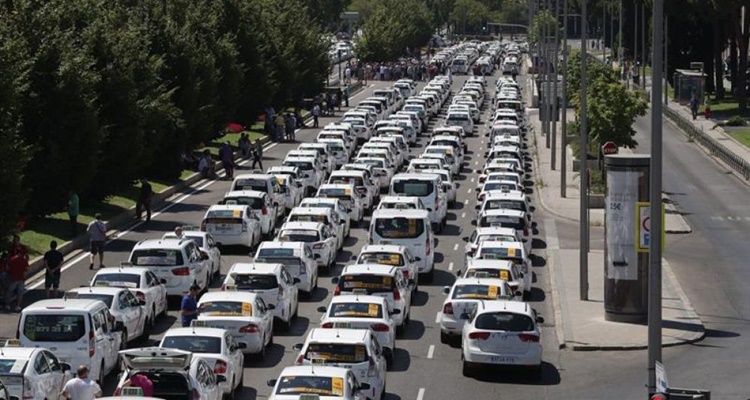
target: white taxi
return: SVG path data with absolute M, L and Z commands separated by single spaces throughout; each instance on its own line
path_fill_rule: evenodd
M 372 184 L 372 181 L 369 179 L 364 171 L 358 171 L 348 170 L 346 171 L 334 171 L 329 178 L 328 184 L 338 184 L 347 185 L 351 184 L 360 195 L 362 199 L 362 206 L 368 210 L 372 209 L 380 192 L 378 187 Z
M 366 157 L 361 157 L 352 161 L 357 164 L 366 164 L 372 166 L 374 175 L 378 180 L 378 185 L 381 190 L 389 187 L 390 180 L 396 174 L 396 168 L 391 164 L 389 164 L 388 160 L 384 158 Z
M 524 283 L 524 290 L 523 294 L 524 300 L 528 299 L 531 293 L 532 279 L 532 267 L 531 262 L 525 251 L 522 243 L 518 242 L 503 242 L 485 241 L 480 244 L 474 257 L 467 265 L 468 267 L 474 260 L 508 260 L 517 265 L 523 275 Z
M 339 400 L 367 400 L 366 393 L 370 391 L 370 386 L 366 383 L 359 383 L 354 373 L 350 370 L 344 368 L 323 366 L 296 366 L 284 368 L 277 379 L 268 380 L 267 385 L 273 388 L 272 393 L 267 400 L 298 400 L 302 399 Z
M 256 354 L 261 358 L 265 357 L 266 346 L 273 343 L 273 305 L 266 304 L 258 294 L 241 291 L 234 291 L 235 287 L 228 287 L 226 291 L 210 292 L 202 295 L 198 303 L 198 318 L 191 323 L 195 327 L 209 327 L 227 330 L 238 343 L 244 343 L 243 353 L 250 354 Z
M 300 283 L 299 278 L 293 278 L 284 265 L 277 262 L 269 263 L 256 262 L 252 263 L 235 263 L 230 269 L 221 287 L 223 291 L 233 289 L 256 294 L 262 299 L 265 305 L 273 310 L 273 315 L 284 330 L 288 330 L 292 320 L 297 316 L 298 308 L 298 289 L 296 284 Z
M 537 315 L 534 309 L 527 302 L 505 301 L 488 301 L 479 303 L 465 324 L 462 335 L 462 345 L 463 375 L 468 377 L 473 376 L 477 369 L 491 365 L 502 365 L 526 368 L 530 368 L 535 377 L 540 377 L 542 370 L 542 363 L 543 347 L 541 339 L 542 334 L 540 324 L 544 323 L 543 318 Z
M 2 381 L 9 395 L 18 399 L 35 400 L 58 399 L 61 391 L 66 382 L 73 377 L 70 364 L 60 362 L 56 356 L 46 348 L 34 347 L 22 347 L 19 341 L 14 338 L 4 343 L 4 347 L 0 348 L 0 374 Z
M 223 246 L 230 245 L 240 245 L 252 248 L 261 242 L 262 238 L 262 229 L 260 220 L 250 207 L 246 205 L 212 205 L 206 213 L 203 219 L 201 230 L 207 232 L 211 233 L 218 243 Z
M 331 279 L 332 283 L 337 285 L 334 291 L 334 296 L 345 294 L 366 294 L 385 298 L 389 306 L 389 310 L 400 310 L 400 313 L 392 313 L 397 327 L 401 329 L 409 323 L 413 287 L 417 284 L 413 278 L 405 279 L 400 268 L 387 265 L 375 264 L 352 264 L 344 267 L 340 276 Z
M 452 208 L 455 207 L 457 196 L 457 190 L 459 183 L 453 180 L 453 176 L 451 174 L 449 170 L 441 169 L 426 169 L 421 171 L 421 173 L 431 174 L 435 174 L 440 176 L 442 180 L 442 185 L 447 198 L 448 206 Z
M 200 228 L 195 226 L 182 226 L 182 237 L 194 241 L 201 251 L 208 254 L 211 267 L 214 277 L 220 273 L 222 264 L 221 251 L 213 237 L 208 233 L 200 231 Z M 174 232 L 168 232 L 161 237 L 164 239 L 178 239 Z
M 383 196 L 378 206 L 378 210 L 384 209 L 388 209 L 427 210 L 424 204 L 419 197 L 413 196 Z
M 116 268 L 106 268 L 98 270 L 90 282 L 90 286 L 102 286 L 126 288 L 133 291 L 133 294 L 140 300 L 145 301 L 145 307 L 147 312 L 146 319 L 146 323 L 147 329 L 151 329 L 155 326 L 156 316 L 166 316 L 168 310 L 167 291 L 165 284 L 165 280 L 159 278 L 147 268 L 129 266 L 131 263 L 122 263 L 123 266 Z
M 477 227 L 472 233 L 470 237 L 466 237 L 462 238 L 468 243 L 465 246 L 465 254 L 466 258 L 465 263 L 468 263 L 469 259 L 473 258 L 476 251 L 480 244 L 485 241 L 517 242 L 521 241 L 522 237 L 515 229 L 507 227 L 493 226 L 488 227 Z
M 500 279 L 507 282 L 516 298 L 522 298 L 523 294 L 531 289 L 526 287 L 528 281 L 524 279 L 525 276 L 518 264 L 510 260 L 483 260 L 475 259 L 469 263 L 465 272 L 458 270 L 456 274 L 460 277 L 469 278 L 477 278 L 482 277 Z
M 215 328 L 195 327 L 187 328 L 173 328 L 168 330 L 162 338 L 159 347 L 183 350 L 193 353 L 193 357 L 202 359 L 212 366 L 214 373 L 218 376 L 224 376 L 226 380 L 219 385 L 225 395 L 230 395 L 244 386 L 244 355 L 242 350 L 246 345 L 236 341 L 227 330 Z
M 303 199 L 299 206 L 302 207 L 318 208 L 322 207 L 331 209 L 339 216 L 339 220 L 344 223 L 344 236 L 349 238 L 351 226 L 351 221 L 348 208 L 345 207 L 339 199 L 331 198 L 321 198 L 309 197 L 304 199 Z
M 398 267 L 401 271 L 404 279 L 414 279 L 414 283 L 411 287 L 414 294 L 418 289 L 418 264 L 421 260 L 421 258 L 414 256 L 407 247 L 400 245 L 383 245 L 376 244 L 372 245 L 367 245 L 363 246 L 357 259 L 356 264 L 378 264 Z
M 345 238 L 344 226 L 339 219 L 339 217 L 332 209 L 323 207 L 295 207 L 290 213 L 286 221 L 287 223 L 294 222 L 319 222 L 327 226 L 336 236 L 336 244 L 335 249 L 340 251 L 343 247 Z
M 329 329 L 315 328 L 310 331 L 304 343 L 294 344 L 293 349 L 299 351 L 295 364 L 300 365 L 321 365 L 346 368 L 351 370 L 360 381 L 370 385 L 370 390 L 367 394 L 370 399 L 380 399 L 384 397 L 386 378 L 387 363 L 382 353 L 382 349 L 373 332 L 368 329 Z
M 146 301 L 137 298 L 134 292 L 127 288 L 117 287 L 109 287 L 109 282 L 105 281 L 99 281 L 95 287 L 83 287 L 71 289 L 65 293 L 66 298 L 73 299 L 84 299 L 99 300 L 109 307 L 110 313 L 115 319 L 115 321 L 120 322 L 124 325 L 125 330 L 121 332 L 121 344 L 123 349 L 128 342 L 135 341 L 148 336 L 147 318 L 148 314 L 146 307 Z
M 253 213 L 260 222 L 261 232 L 266 237 L 271 237 L 276 226 L 277 217 L 284 214 L 285 204 L 276 204 L 266 192 L 253 190 L 242 190 L 240 191 L 231 191 L 226 193 L 219 204 L 224 205 L 230 205 L 249 206 Z M 246 211 L 244 207 L 240 210 Z
M 272 175 L 276 178 L 280 187 L 284 194 L 285 204 L 285 209 L 288 211 L 300 204 L 305 195 L 304 185 L 294 179 L 292 175 L 276 173 Z
M 278 233 L 276 240 L 283 242 L 304 242 L 313 253 L 319 267 L 331 269 L 335 265 L 337 254 L 337 238 L 335 233 L 325 224 L 318 222 L 288 222 L 283 224 Z
M 121 263 L 121 268 L 126 265 L 148 268 L 158 278 L 164 280 L 168 295 L 181 297 L 188 292 L 191 285 L 196 284 L 204 291 L 208 290 L 212 275 L 208 254 L 200 250 L 194 241 L 187 239 L 147 239 L 137 243 L 131 251 L 128 263 Z
M 484 278 L 458 278 L 452 286 L 443 287 L 443 293 L 447 295 L 443 303 L 442 311 L 440 315 L 441 343 L 449 343 L 461 333 L 465 322 L 480 302 L 502 300 L 515 300 L 516 296 L 507 282 L 500 279 Z
M 454 148 L 450 146 L 434 145 L 430 145 L 425 148 L 421 157 L 426 158 L 430 157 L 433 155 L 441 155 L 445 158 L 448 163 L 448 167 L 451 172 L 453 176 L 457 176 L 461 170 L 462 166 L 461 158 L 455 156 Z
M 332 297 L 328 307 L 322 306 L 317 309 L 322 313 L 321 320 L 321 328 L 326 329 L 342 328 L 347 329 L 368 329 L 372 331 L 383 349 L 383 354 L 389 367 L 392 363 L 396 339 L 396 325 L 391 316 L 399 314 L 400 310 L 389 311 L 389 307 L 385 299 L 379 296 L 361 295 L 345 295 Z
M 279 263 L 284 265 L 291 276 L 298 279 L 297 287 L 303 294 L 309 297 L 318 285 L 318 272 L 317 263 L 311 250 L 302 242 L 289 242 L 268 241 L 261 243 L 254 256 L 254 262 L 259 263 Z
M 350 210 L 349 213 L 351 220 L 361 223 L 364 217 L 364 208 L 362 196 L 359 192 L 355 190 L 354 185 L 350 184 L 325 184 L 320 186 L 315 197 L 332 198 L 336 198 L 340 200 L 343 206 Z

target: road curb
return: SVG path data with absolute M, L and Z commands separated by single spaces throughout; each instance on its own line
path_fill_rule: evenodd
M 547 258 L 547 264 L 549 267 L 549 276 L 551 285 L 550 292 L 554 314 L 555 326 L 555 331 L 558 341 L 558 348 L 562 349 L 566 347 L 566 337 L 572 338 L 572 334 L 566 334 L 564 319 L 567 314 L 567 303 L 563 305 L 563 299 L 560 293 L 561 282 L 562 276 L 559 272 L 559 243 L 557 239 L 557 235 L 556 228 L 547 226 L 547 220 L 545 220 L 545 228 L 547 247 L 545 254 Z M 554 246 L 549 242 L 556 242 Z

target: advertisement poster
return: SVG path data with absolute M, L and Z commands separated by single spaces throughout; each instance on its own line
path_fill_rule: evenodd
M 609 171 L 607 192 L 605 200 L 606 234 L 606 240 L 609 250 L 607 254 L 607 278 L 617 280 L 638 280 L 638 264 L 635 239 L 636 235 L 635 224 L 637 220 L 635 213 L 638 193 L 639 176 L 643 173 L 639 171 Z

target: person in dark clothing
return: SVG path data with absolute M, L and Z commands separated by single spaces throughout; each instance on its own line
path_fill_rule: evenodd
M 288 141 L 293 141 L 295 126 L 296 126 L 296 122 L 294 117 L 291 113 L 287 113 L 285 116 L 285 140 Z
M 136 219 L 140 220 L 142 217 L 142 213 L 145 209 L 146 213 L 146 221 L 150 221 L 151 217 L 151 200 L 153 193 L 152 187 L 148 181 L 144 177 L 141 180 L 141 186 L 139 196 L 136 205 Z
M 253 162 L 251 168 L 251 169 L 255 169 L 256 164 L 259 164 L 261 169 L 263 169 L 262 161 L 263 153 L 263 148 L 262 144 L 259 139 L 256 139 L 255 145 L 253 149 Z
M 45 286 L 47 298 L 56 298 L 60 283 L 61 273 L 61 269 L 64 258 L 62 253 L 57 250 L 57 241 L 50 241 L 50 250 L 44 254 L 44 263 L 46 268 L 45 281 Z
M 307 127 L 301 115 L 301 111 L 299 107 L 297 107 L 294 112 L 294 116 L 296 120 L 296 128 L 299 129 L 307 128 Z
M 194 283 L 189 289 L 189 292 L 183 298 L 181 302 L 181 322 L 183 327 L 188 327 L 191 325 L 192 321 L 197 319 L 199 312 L 197 305 L 197 297 L 200 291 L 200 287 Z
M 226 141 L 221 147 L 219 151 L 219 157 L 221 161 L 227 177 L 229 180 L 233 179 L 234 163 L 234 154 L 233 150 L 229 141 Z

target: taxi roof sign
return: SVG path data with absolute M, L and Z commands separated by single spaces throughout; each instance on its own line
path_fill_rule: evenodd
M 133 263 L 128 261 L 124 261 L 120 262 L 120 267 L 133 267 Z
M 238 290 L 238 286 L 236 285 L 225 285 L 224 288 L 225 291 L 236 291 Z
M 192 320 L 191 323 L 191 327 L 205 327 L 207 326 L 206 321 L 200 320 Z
M 7 339 L 5 343 L 5 347 L 21 347 L 21 341 L 18 339 Z
M 108 281 L 101 280 L 97 280 L 94 285 L 94 286 L 99 287 L 108 287 L 110 286 L 110 282 Z

